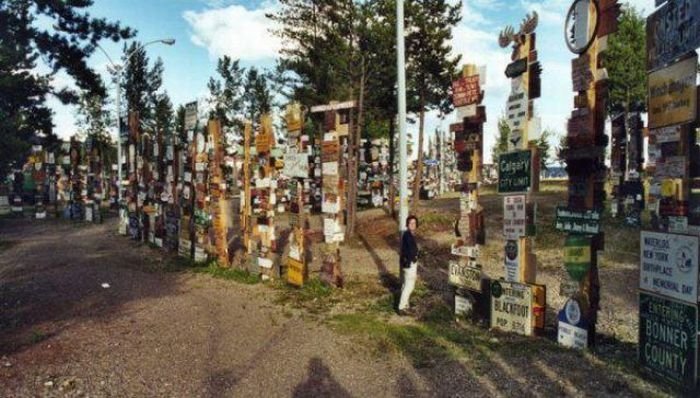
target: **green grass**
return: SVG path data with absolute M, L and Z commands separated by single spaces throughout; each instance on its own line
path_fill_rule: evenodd
M 285 305 L 290 305 L 296 308 L 304 309 L 308 311 L 312 314 L 320 314 L 328 311 L 336 305 L 340 300 L 340 296 L 342 292 L 327 285 L 318 279 L 314 278 L 309 280 L 301 287 L 291 286 L 281 279 L 272 285 L 278 290 L 278 296 L 274 303 Z
M 218 279 L 228 280 L 250 285 L 259 283 L 260 279 L 258 275 L 251 274 L 249 271 L 236 268 L 226 268 L 220 267 L 216 261 L 212 261 L 203 265 L 196 265 L 191 268 L 192 272 L 200 274 L 206 274 Z

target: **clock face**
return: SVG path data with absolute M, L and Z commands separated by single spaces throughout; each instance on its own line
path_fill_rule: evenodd
M 589 48 L 595 38 L 598 26 L 598 4 L 596 0 L 575 0 L 570 8 L 566 19 L 564 33 L 566 43 L 569 50 L 576 54 L 582 54 Z

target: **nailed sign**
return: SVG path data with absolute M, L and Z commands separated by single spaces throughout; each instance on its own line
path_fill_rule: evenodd
M 652 70 L 663 66 L 688 52 L 700 47 L 700 25 L 698 21 L 700 17 L 700 2 L 692 0 L 678 0 L 669 2 L 647 18 L 646 29 L 647 41 L 647 69 Z
M 509 193 L 524 192 L 528 191 L 531 185 L 531 150 L 525 150 L 508 153 L 500 155 L 498 161 L 499 169 L 498 193 Z
M 481 292 L 482 271 L 480 266 L 461 264 L 455 261 L 451 261 L 449 264 L 449 275 L 448 279 L 449 283 L 455 286 L 468 289 L 477 292 Z
M 695 120 L 697 107 L 697 88 L 696 84 L 697 64 L 697 53 L 691 57 L 660 70 L 650 73 L 648 78 L 649 90 L 649 128 L 656 128 L 674 124 L 686 123 Z
M 640 318 L 639 323 L 639 359 L 641 367 L 650 374 L 681 387 L 694 388 L 697 380 L 697 356 L 698 320 L 697 305 L 691 305 L 644 292 L 640 292 L 639 301 Z
M 524 57 L 513 62 L 508 65 L 505 71 L 505 75 L 509 78 L 514 78 L 519 76 L 526 72 L 528 64 L 528 58 Z
M 479 75 L 471 75 L 473 76 L 462 77 L 459 79 L 452 82 L 453 94 L 453 106 L 458 107 L 469 105 L 476 104 L 481 102 L 481 92 L 479 82 Z
M 190 130 L 195 128 L 197 121 L 197 102 L 191 102 L 186 104 L 185 105 L 185 117 L 184 126 L 185 130 Z
M 663 233 L 647 231 L 641 231 L 640 254 L 641 263 L 640 272 L 640 288 L 690 303 L 694 304 L 698 303 L 698 237 L 694 236 Z
M 493 281 L 491 284 L 491 327 L 505 331 L 512 332 L 528 336 L 532 334 L 532 291 L 530 285 L 506 281 Z
M 527 215 L 526 208 L 526 196 L 523 195 L 504 196 L 504 209 L 503 232 L 506 239 L 516 239 L 522 236 L 526 236 Z
M 289 177 L 308 178 L 309 174 L 308 155 L 307 153 L 289 153 L 289 152 L 284 155 L 284 164 L 283 173 Z
M 583 280 L 591 266 L 591 258 L 592 253 L 591 246 L 591 239 L 589 236 L 572 234 L 567 236 L 564 249 L 564 264 L 568 274 L 575 281 L 579 282 Z
M 558 206 L 556 210 L 555 226 L 557 230 L 567 232 L 590 234 L 598 234 L 600 230 L 601 213 L 600 210 L 586 210 L 582 211 L 572 210 L 562 206 Z

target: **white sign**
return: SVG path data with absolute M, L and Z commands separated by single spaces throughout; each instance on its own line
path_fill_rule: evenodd
M 558 325 L 558 342 L 561 346 L 578 349 L 584 349 L 587 347 L 588 337 L 587 330 L 567 323 L 559 320 Z
M 321 169 L 323 175 L 334 175 L 332 176 L 338 175 L 338 162 L 324 162 Z
M 455 301 L 455 315 L 460 316 L 470 316 L 473 311 L 474 306 L 472 301 L 468 297 L 464 297 L 456 293 L 454 297 Z
M 698 236 L 693 236 L 641 231 L 640 254 L 641 263 L 640 272 L 640 288 L 652 292 L 693 304 L 698 303 Z
M 528 336 L 532 334 L 532 291 L 530 285 L 511 282 L 501 281 L 493 281 L 491 285 L 491 328 L 499 329 L 504 331 L 517 333 Z
M 289 153 L 289 152 L 284 155 L 284 163 L 283 174 L 289 177 L 306 178 L 309 176 L 308 154 L 304 153 Z
M 506 239 L 510 240 L 517 239 L 522 236 L 526 236 L 526 196 L 523 195 L 504 196 L 504 208 L 503 233 Z
M 515 282 L 519 281 L 520 268 L 519 270 L 520 262 L 520 257 L 518 240 L 507 240 L 505 247 L 505 277 L 506 281 Z

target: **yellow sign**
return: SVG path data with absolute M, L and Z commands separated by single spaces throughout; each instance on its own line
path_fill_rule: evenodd
M 684 60 L 663 69 L 650 73 L 648 78 L 649 82 L 649 128 L 656 128 L 676 124 L 686 123 L 695 120 L 697 107 L 696 76 L 697 54 Z
M 299 287 L 303 286 L 305 278 L 305 267 L 304 263 L 296 260 L 288 256 L 287 261 L 287 282 L 291 284 Z
M 566 246 L 564 253 L 564 263 L 590 263 L 591 259 L 591 251 L 590 246 Z

